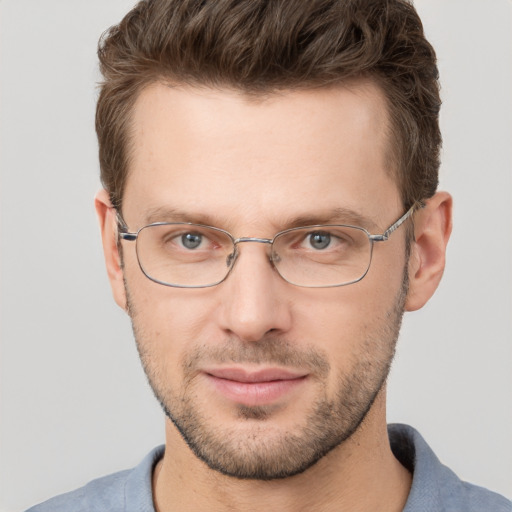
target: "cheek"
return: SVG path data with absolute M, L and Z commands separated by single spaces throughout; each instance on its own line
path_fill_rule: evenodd
M 316 290 L 304 301 L 296 301 L 294 314 L 295 333 L 300 339 L 314 343 L 327 352 L 333 364 L 341 370 L 351 368 L 362 355 L 361 352 L 369 349 L 369 345 L 378 343 L 380 340 L 392 342 L 392 332 L 397 323 L 397 305 L 400 300 L 403 280 L 403 270 L 395 265 L 388 268 L 386 272 L 382 271 L 380 277 L 375 273 L 368 275 L 360 282 L 344 287 L 330 289 Z M 378 352 L 381 348 L 386 352 L 388 343 L 384 343 L 374 349 Z
M 143 275 L 138 268 L 132 273 L 127 268 L 125 274 L 132 319 L 138 343 L 144 345 L 143 349 L 151 352 L 153 358 L 158 358 L 163 365 L 176 368 L 193 345 L 204 339 L 212 338 L 210 318 L 214 318 L 215 302 L 204 299 L 204 290 L 191 290 L 168 287 L 152 282 Z
M 298 331 L 316 332 L 318 336 L 325 334 L 327 338 L 336 339 L 345 338 L 349 339 L 348 333 L 357 334 L 369 327 L 373 322 L 373 318 L 382 318 L 394 303 L 400 286 L 401 279 L 397 276 L 394 283 L 373 283 L 362 281 L 345 287 L 326 289 L 321 289 L 308 297 L 303 301 L 295 301 L 294 317 Z

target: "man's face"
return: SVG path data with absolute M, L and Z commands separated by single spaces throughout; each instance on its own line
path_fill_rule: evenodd
M 134 243 L 123 242 L 124 274 L 129 311 L 143 365 L 157 398 L 194 453 L 214 469 L 237 477 L 269 479 L 288 476 L 303 471 L 354 433 L 364 419 L 386 378 L 400 324 L 405 294 L 405 230 L 401 229 L 384 244 L 375 244 L 371 268 L 363 281 L 347 286 L 331 288 L 301 288 L 285 282 L 271 266 L 266 244 L 242 243 L 234 269 L 225 281 L 213 288 L 183 289 L 163 286 L 147 279 L 138 267 Z M 384 99 L 376 86 L 362 84 L 348 88 L 282 93 L 251 100 L 233 92 L 153 86 L 145 90 L 136 102 L 133 123 L 133 150 L 122 214 L 131 232 L 155 221 L 189 221 L 223 228 L 236 237 L 273 237 L 277 232 L 297 225 L 358 223 L 373 233 L 380 233 L 403 213 L 397 186 L 390 177 L 387 144 L 387 115 Z

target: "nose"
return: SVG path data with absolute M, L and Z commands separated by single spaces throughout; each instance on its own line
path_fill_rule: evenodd
M 220 326 L 224 331 L 242 340 L 251 342 L 260 340 L 271 331 L 274 335 L 282 334 L 290 329 L 291 323 L 290 296 L 292 285 L 288 284 L 277 274 L 269 260 L 267 252 L 268 246 L 258 243 L 243 243 L 238 246 L 239 253 L 235 265 L 227 279 L 219 285 L 219 291 L 222 295 L 219 318 Z

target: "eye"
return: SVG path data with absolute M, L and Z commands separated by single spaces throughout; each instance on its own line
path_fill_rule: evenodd
M 181 243 L 185 248 L 190 249 L 195 249 L 201 246 L 203 240 L 203 236 L 201 234 L 195 233 L 186 233 L 182 235 L 181 236 Z
M 327 248 L 331 243 L 331 237 L 330 233 L 326 232 L 318 231 L 319 232 L 314 232 L 308 235 L 308 241 L 311 247 L 315 249 L 320 250 Z

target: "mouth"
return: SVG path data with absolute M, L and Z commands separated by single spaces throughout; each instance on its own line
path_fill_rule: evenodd
M 281 368 L 268 368 L 253 370 L 237 367 L 203 369 L 204 374 L 215 391 L 231 402 L 246 406 L 256 406 L 269 405 L 275 403 L 296 391 L 307 379 L 308 374 Z

